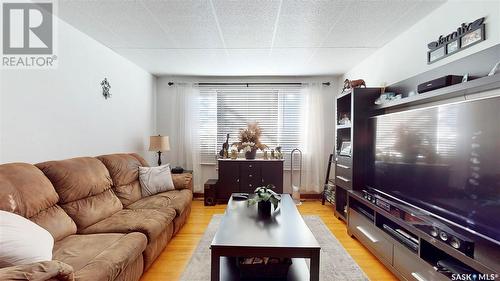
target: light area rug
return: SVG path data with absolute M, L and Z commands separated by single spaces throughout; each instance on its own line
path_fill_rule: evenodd
M 368 280 L 365 274 L 330 231 L 318 216 L 303 216 L 304 220 L 314 235 L 321 247 L 320 264 L 320 280 L 325 281 L 353 281 Z M 211 256 L 209 247 L 221 220 L 222 215 L 214 215 L 183 273 L 180 280 L 183 281 L 205 281 L 210 280 L 210 270 Z

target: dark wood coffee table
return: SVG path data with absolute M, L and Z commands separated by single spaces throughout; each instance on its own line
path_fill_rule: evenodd
M 239 273 L 234 257 L 285 257 L 292 258 L 292 264 L 289 271 L 287 280 L 304 280 L 319 281 L 320 247 L 314 236 L 301 217 L 290 195 L 284 193 L 278 210 L 274 212 L 271 218 L 264 218 L 258 215 L 257 206 L 247 207 L 247 201 L 229 200 L 226 210 L 211 245 L 211 281 L 225 280 L 240 280 Z M 305 259 L 310 259 L 310 271 L 308 268 Z

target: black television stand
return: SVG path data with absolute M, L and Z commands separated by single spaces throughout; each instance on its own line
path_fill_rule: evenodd
M 349 190 L 348 195 L 348 233 L 357 239 L 369 250 L 390 270 L 401 280 L 431 281 L 446 280 L 452 280 L 453 274 L 471 274 L 495 276 L 500 270 L 500 246 L 482 240 L 476 237 L 471 238 L 459 236 L 464 242 L 469 247 L 457 249 L 450 244 L 430 235 L 425 229 L 423 220 L 419 220 L 420 211 L 404 205 L 389 201 L 389 202 L 398 206 L 392 209 L 383 204 L 376 204 L 373 198 L 366 199 L 366 194 L 359 191 Z M 405 210 L 412 216 L 406 219 L 401 218 Z M 493 279 L 481 279 L 485 280 L 495 280 Z

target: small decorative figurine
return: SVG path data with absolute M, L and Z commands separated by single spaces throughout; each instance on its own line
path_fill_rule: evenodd
M 267 150 L 265 151 L 264 151 L 263 155 L 263 159 L 266 160 L 268 160 L 268 154 Z
M 342 113 L 341 115 L 341 119 L 339 121 L 339 125 L 343 125 L 347 126 L 351 124 L 351 122 L 347 113 Z
M 238 158 L 238 152 L 237 147 L 236 149 L 235 147 L 231 149 L 231 159 L 235 160 L 236 159 Z
M 273 148 L 271 151 L 271 159 L 275 159 L 275 152 Z
M 219 156 L 223 158 L 227 158 L 227 152 L 229 148 L 229 144 L 228 142 L 229 138 L 229 134 L 228 133 L 226 137 L 226 141 L 227 142 L 223 143 L 222 148 L 219 152 Z M 224 156 L 226 153 L 226 157 Z
M 349 90 L 353 88 L 358 88 L 362 86 L 364 86 L 366 89 L 366 84 L 364 80 L 363 79 L 353 80 L 345 79 L 344 84 L 344 86 L 342 92 Z
M 281 151 L 282 147 L 281 149 L 281 146 L 277 146 L 276 149 L 276 153 L 277 151 L 276 155 L 276 159 L 283 159 L 283 155 Z

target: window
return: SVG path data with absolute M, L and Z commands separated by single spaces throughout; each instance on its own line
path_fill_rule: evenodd
M 229 144 L 237 142 L 239 130 L 246 127 L 249 122 L 259 122 L 263 132 L 261 141 L 271 149 L 280 145 L 286 157 L 295 148 L 301 148 L 301 135 L 303 131 L 304 97 L 301 93 L 302 86 L 298 84 L 276 85 L 250 84 L 236 85 L 200 85 L 200 137 L 201 161 L 205 164 L 211 164 L 216 163 L 216 156 L 226 140 L 226 134 L 230 134 Z

